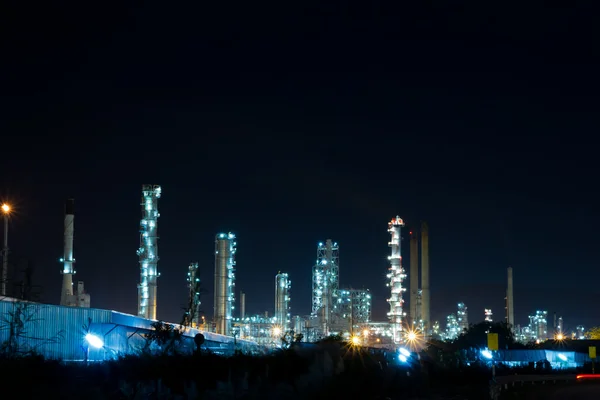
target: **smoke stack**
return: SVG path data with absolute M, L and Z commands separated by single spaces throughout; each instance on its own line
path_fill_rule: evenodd
M 507 272 L 507 279 L 508 277 L 507 286 L 507 322 L 512 328 L 514 325 L 514 309 L 513 286 L 513 271 L 512 267 L 508 267 Z
M 425 334 L 429 335 L 431 330 L 430 317 L 430 295 L 429 272 L 429 247 L 428 226 L 426 222 L 422 221 L 421 224 L 421 255 L 422 259 L 421 272 L 421 281 L 422 297 L 421 301 L 422 307 L 421 317 L 424 323 Z
M 65 204 L 64 231 L 64 251 L 62 260 L 63 264 L 62 275 L 63 273 L 63 281 L 61 293 L 61 300 L 60 304 L 63 306 L 76 306 L 77 304 L 73 289 L 73 276 L 75 272 L 73 265 L 75 261 L 73 254 L 74 226 L 74 199 L 68 199 Z
M 418 237 L 414 232 L 410 232 L 410 273 L 409 277 L 410 281 L 410 317 L 414 325 L 418 325 L 421 315 L 418 305 L 419 277 L 419 270 Z
M 245 294 L 244 292 L 240 292 L 240 318 L 243 319 L 245 318 L 245 305 L 246 307 L 245 300 Z

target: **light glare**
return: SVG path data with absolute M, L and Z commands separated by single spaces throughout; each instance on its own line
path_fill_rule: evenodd
M 85 335 L 85 337 L 86 341 L 93 347 L 98 348 L 102 348 L 104 345 L 103 341 L 97 336 L 89 333 Z

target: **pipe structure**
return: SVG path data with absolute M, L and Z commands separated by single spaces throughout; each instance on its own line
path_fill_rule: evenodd
M 76 272 L 74 269 L 75 258 L 74 260 L 74 199 L 68 199 L 65 204 L 64 231 L 64 243 L 63 258 L 60 260 L 63 264 L 63 268 L 61 272 L 63 276 L 60 305 L 65 306 L 77 306 L 79 303 L 76 298 L 73 288 L 73 276 Z
M 410 232 L 410 272 L 409 276 L 410 286 L 410 318 L 412 322 L 413 328 L 419 326 L 420 326 L 421 314 L 419 298 L 419 261 L 418 236 L 412 232 Z
M 245 294 L 244 292 L 240 292 L 240 319 L 244 320 L 245 316 Z
M 161 187 L 158 185 L 143 185 L 142 190 L 142 218 L 140 222 L 140 246 L 137 252 L 139 257 L 140 269 L 140 282 L 138 286 L 138 316 L 149 319 L 157 320 L 157 279 L 160 275 L 157 269 L 159 259 L 158 254 L 158 246 L 157 221 L 160 216 L 158 209 L 158 200 L 161 196 Z
M 507 323 L 511 328 L 514 327 L 514 308 L 513 285 L 513 271 L 512 267 L 508 267 L 507 270 L 507 302 L 506 300 L 507 306 Z
M 280 273 L 275 276 L 275 315 L 276 323 L 284 333 L 290 330 L 290 296 L 291 281 L 290 281 L 287 273 Z
M 422 291 L 421 304 L 421 317 L 423 322 L 425 336 L 431 336 L 430 306 L 430 285 L 429 281 L 430 277 L 429 260 L 429 241 L 428 224 L 422 220 L 421 225 L 421 256 L 422 260 L 421 271 L 421 287 Z
M 402 263 L 401 250 L 401 229 L 405 224 L 401 218 L 398 216 L 388 223 L 388 231 L 391 235 L 391 239 L 388 244 L 391 249 L 391 253 L 389 257 L 390 265 L 387 276 L 389 280 L 388 287 L 390 287 L 391 294 L 388 300 L 390 307 L 390 311 L 388 315 L 391 325 L 393 341 L 397 344 L 402 341 L 403 296 L 402 293 L 406 290 L 403 286 L 403 282 L 406 276 Z
M 232 315 L 234 307 L 235 266 L 235 256 L 237 243 L 235 234 L 231 233 L 220 233 L 216 235 L 215 246 L 215 266 L 214 289 L 214 320 L 216 327 L 216 333 L 231 336 Z

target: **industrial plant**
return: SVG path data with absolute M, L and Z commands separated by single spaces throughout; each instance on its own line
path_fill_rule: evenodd
M 403 268 L 402 245 L 402 231 L 405 221 L 397 215 L 387 224 L 389 260 L 385 281 L 389 291 L 387 321 L 372 321 L 372 295 L 370 289 L 340 284 L 340 244 L 330 239 L 318 243 L 315 263 L 307 265 L 306 272 L 312 276 L 311 306 L 309 315 L 291 315 L 296 306 L 292 302 L 289 273 L 275 270 L 273 313 L 250 314 L 246 313 L 246 294 L 239 291 L 239 306 L 236 311 L 236 262 L 237 238 L 233 232 L 220 232 L 215 235 L 213 291 L 214 307 L 212 316 L 205 317 L 200 311 L 202 289 L 198 262 L 191 262 L 187 268 L 187 298 L 186 311 L 179 327 L 189 348 L 193 348 L 193 337 L 200 332 L 206 337 L 206 347 L 217 353 L 230 354 L 236 349 L 250 350 L 267 347 L 279 347 L 292 340 L 314 342 L 332 335 L 338 335 L 366 346 L 395 348 L 404 344 L 410 335 L 422 335 L 423 339 L 454 340 L 470 327 L 467 305 L 461 301 L 454 312 L 447 316 L 445 330 L 441 330 L 439 322 L 431 320 L 429 246 L 429 228 L 426 222 L 421 222 L 418 232 L 409 230 L 409 273 Z M 45 320 L 44 324 L 32 328 L 31 334 L 18 344 L 24 349 L 35 350 L 48 357 L 66 360 L 103 360 L 137 352 L 144 342 L 144 335 L 149 332 L 157 321 L 159 263 L 158 238 L 159 200 L 163 192 L 160 185 L 143 185 L 141 193 L 140 245 L 136 253 L 139 259 L 140 279 L 137 289 L 138 307 L 137 315 L 128 315 L 116 311 L 91 308 L 90 295 L 85 292 L 83 280 L 74 285 L 75 265 L 75 200 L 67 199 L 64 212 L 64 240 L 60 305 L 39 304 L 28 299 L 7 296 L 8 222 L 12 208 L 6 204 L 1 207 L 5 218 L 0 311 L 3 315 L 34 313 Z M 515 325 L 513 283 L 513 269 L 507 269 L 506 320 L 518 339 L 524 341 L 539 341 L 565 335 L 562 317 L 554 317 L 554 325 L 548 330 L 547 311 L 536 311 L 529 319 L 527 326 Z M 581 338 L 585 335 L 583 326 L 578 326 L 572 337 Z M 492 322 L 492 309 L 484 309 L 484 321 Z M 6 330 L 0 330 L 0 342 L 6 340 Z M 182 276 L 186 271 L 183 265 Z

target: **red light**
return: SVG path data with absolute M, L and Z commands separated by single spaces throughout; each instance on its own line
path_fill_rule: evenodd
M 411 235 L 414 233 L 411 231 L 408 233 Z
M 579 380 L 580 379 L 600 379 L 600 374 L 580 374 L 582 375 L 578 375 L 575 377 Z

